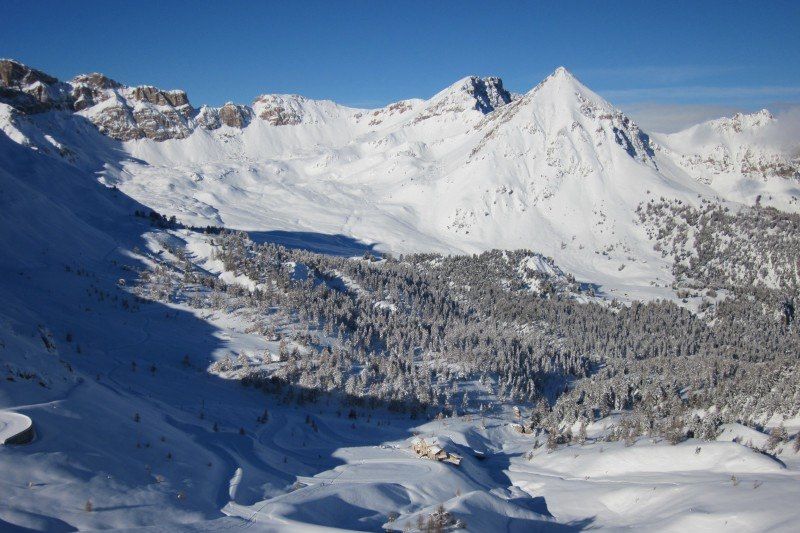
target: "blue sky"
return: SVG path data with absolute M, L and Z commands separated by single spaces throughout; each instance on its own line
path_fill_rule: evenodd
M 727 110 L 800 103 L 800 1 L 588 2 L 455 1 L 403 2 L 399 1 L 191 2 L 115 2 L 3 0 L 0 57 L 12 57 L 65 79 L 82 72 L 100 71 L 128 85 L 149 83 L 165 88 L 184 88 L 194 104 L 220 104 L 228 100 L 249 103 L 258 93 L 291 92 L 357 106 L 378 106 L 402 98 L 427 97 L 467 74 L 500 75 L 511 90 L 525 92 L 560 64 L 566 66 L 590 87 L 624 109 L 667 115 L 678 113 L 713 114 Z

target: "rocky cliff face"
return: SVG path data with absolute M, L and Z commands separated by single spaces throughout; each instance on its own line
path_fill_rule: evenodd
M 5 103 L 24 113 L 34 113 L 46 111 L 54 108 L 71 109 L 72 105 L 71 88 L 53 77 L 16 61 L 2 59 L 0 63 L 0 102 Z
M 229 102 L 218 108 L 205 106 L 201 109 L 196 118 L 197 124 L 206 129 L 213 130 L 225 126 L 236 128 L 244 128 L 249 124 L 253 117 L 253 110 L 247 106 L 240 105 Z
M 117 96 L 98 106 L 86 109 L 83 114 L 96 125 L 101 132 L 115 139 L 125 141 L 147 138 L 158 141 L 173 139 L 179 139 L 187 137 L 192 132 L 187 116 L 194 110 L 176 108 L 170 105 L 158 105 L 147 102 L 131 103 L 127 98 Z
M 266 121 L 275 126 L 294 125 L 302 123 L 303 119 L 302 105 L 306 100 L 305 98 L 298 96 L 289 97 L 281 95 L 261 95 L 254 101 L 253 106 L 259 118 Z
M 126 87 L 100 74 L 78 77 L 82 82 L 72 85 L 81 89 L 82 95 L 87 93 L 86 105 L 76 105 L 76 110 L 95 124 L 104 133 L 116 139 L 125 141 L 146 138 L 158 141 L 185 138 L 190 134 L 193 128 L 190 122 L 196 112 L 190 104 L 186 92 L 178 90 L 167 91 L 151 86 Z
M 152 86 L 140 86 L 133 88 L 131 95 L 134 100 L 148 103 L 159 106 L 170 106 L 175 108 L 190 109 L 188 98 L 185 92 L 180 90 L 164 91 Z
M 138 87 L 130 89 L 123 86 L 117 86 L 109 89 L 102 89 L 91 96 L 91 101 L 94 105 L 80 106 L 80 114 L 90 120 L 105 134 L 115 139 L 125 141 L 146 138 L 159 141 L 184 138 L 190 134 L 192 129 L 189 120 L 195 113 L 182 90 L 166 92 L 152 87 Z
M 0 101 L 25 114 L 37 113 L 58 109 L 77 112 L 97 126 L 102 133 L 121 141 L 148 139 L 159 141 L 186 138 L 197 128 L 212 130 L 222 127 L 245 128 L 255 117 L 273 126 L 290 126 L 302 124 L 320 124 L 332 120 L 352 118 L 356 121 L 365 113 L 340 106 L 332 102 L 312 100 L 298 95 L 265 94 L 257 97 L 250 107 L 228 102 L 220 108 L 205 106 L 196 110 L 190 103 L 187 94 L 180 90 L 166 91 L 153 86 L 128 87 L 100 73 L 79 75 L 67 83 L 13 60 L 1 60 L 0 65 Z M 485 115 L 511 102 L 514 98 L 503 86 L 502 79 L 495 77 L 480 78 L 473 76 L 462 80 L 430 100 L 429 105 L 416 115 L 415 123 L 446 114 L 475 111 Z M 380 115 L 390 115 L 412 110 L 410 102 L 400 102 L 372 112 L 369 125 L 376 128 L 384 121 L 374 118 Z
M 123 141 L 146 138 L 156 140 L 183 138 L 189 135 L 192 129 L 190 122 L 195 113 L 184 91 L 164 91 L 151 86 L 129 88 L 99 73 L 78 76 L 69 82 L 63 82 L 42 72 L 12 60 L 0 60 L 0 102 L 8 104 L 19 112 L 26 114 L 46 112 L 54 109 L 77 112 L 95 124 L 101 132 L 115 139 Z
M 0 103 L 8 104 L 19 113 L 28 114 L 40 113 L 56 109 L 76 112 L 88 119 L 104 134 L 121 141 L 148 139 L 159 141 L 186 138 L 196 127 L 212 130 L 225 126 L 236 128 L 245 128 L 256 115 L 251 107 L 228 102 L 220 108 L 205 106 L 198 110 L 191 105 L 186 92 L 179 90 L 164 90 L 150 85 L 128 87 L 100 73 L 80 75 L 68 82 L 61 82 L 56 78 L 13 60 L 0 60 Z M 266 95 L 256 100 L 259 117 L 274 126 L 300 124 L 303 119 L 303 97 L 289 97 L 277 95 Z
M 435 117 L 464 113 L 470 111 L 477 111 L 485 116 L 513 101 L 512 94 L 505 90 L 501 79 L 496 77 L 479 78 L 473 75 L 457 82 L 433 97 L 415 119 L 415 123 L 420 123 Z
M 476 99 L 475 108 L 485 114 L 486 114 L 512 101 L 512 95 L 504 88 L 502 80 L 498 77 L 491 77 L 483 78 L 471 77 L 467 90 L 468 93 Z
M 121 89 L 122 85 L 115 81 L 99 73 L 94 73 L 76 76 L 70 83 L 72 87 L 73 107 L 75 111 L 80 111 L 98 104 L 103 101 L 107 100 L 112 90 Z

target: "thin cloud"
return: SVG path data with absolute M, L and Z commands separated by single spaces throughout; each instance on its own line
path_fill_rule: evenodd
M 783 145 L 788 148 L 796 147 L 800 137 L 800 103 L 775 102 L 762 106 L 751 106 L 688 104 L 669 104 L 650 102 L 643 102 L 621 106 L 622 110 L 637 122 L 646 132 L 671 133 L 682 130 L 702 122 L 723 117 L 729 117 L 739 112 L 750 113 L 765 108 L 771 111 L 778 120 L 764 133 L 775 145 Z
M 619 102 L 650 101 L 696 102 L 701 101 L 733 101 L 751 99 L 800 98 L 800 86 L 762 86 L 740 87 L 700 86 L 680 86 L 678 87 L 659 87 L 620 89 L 601 91 L 599 92 L 608 99 Z
M 688 104 L 668 104 L 647 102 L 621 106 L 622 110 L 632 118 L 645 130 L 650 132 L 671 133 L 682 130 L 701 122 L 726 116 L 731 116 L 738 112 L 751 111 L 744 108 L 735 106 Z
M 648 66 L 626 67 L 594 67 L 580 70 L 579 73 L 586 76 L 608 78 L 618 80 L 644 82 L 656 84 L 676 84 L 690 81 L 739 73 L 745 70 L 745 66 L 719 66 L 679 65 L 677 66 Z
M 800 155 L 800 104 L 787 108 L 776 114 L 776 121 L 768 131 L 766 135 L 769 140 L 787 150 L 791 150 L 796 156 Z

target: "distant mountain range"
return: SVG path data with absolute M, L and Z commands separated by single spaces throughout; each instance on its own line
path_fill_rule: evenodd
M 495 248 L 528 248 L 555 258 L 558 264 L 579 277 L 633 292 L 669 280 L 669 266 L 634 215 L 638 205 L 663 198 L 697 206 L 702 202 L 729 203 L 731 207 L 759 203 L 795 213 L 800 207 L 800 144 L 775 135 L 781 123 L 767 111 L 711 121 L 670 135 L 644 133 L 629 117 L 582 84 L 566 68 L 559 68 L 525 95 L 509 93 L 499 78 L 465 77 L 427 100 L 403 100 L 379 109 L 357 109 L 295 95 L 260 95 L 249 105 L 228 103 L 220 107 L 194 107 L 185 92 L 148 86 L 128 87 L 95 72 L 64 82 L 10 59 L 0 61 L 0 127 L 15 141 L 63 159 L 161 213 L 191 225 L 212 225 L 256 231 L 308 232 L 345 235 L 394 253 L 425 251 L 469 253 Z

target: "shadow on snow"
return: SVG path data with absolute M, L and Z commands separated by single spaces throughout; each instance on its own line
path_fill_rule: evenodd
M 39 212 L 29 213 L 32 226 L 41 222 L 43 230 L 32 232 L 30 256 L 42 262 L 33 266 L 0 260 L 0 292 L 8 297 L 5 309 L 20 331 L 35 332 L 38 324 L 46 324 L 60 340 L 74 335 L 76 343 L 61 342 L 57 358 L 75 380 L 60 397 L 53 390 L 39 393 L 42 403 L 33 404 L 9 385 L 8 399 L 33 418 L 41 436 L 32 445 L 3 451 L 22 465 L 44 465 L 69 476 L 126 494 L 126 502 L 97 500 L 91 518 L 99 526 L 127 522 L 140 525 L 163 523 L 164 515 L 132 515 L 138 507 L 175 505 L 174 522 L 222 518 L 221 508 L 230 501 L 228 482 L 238 467 L 245 471 L 234 500 L 247 506 L 285 493 L 298 476 L 313 476 L 346 463 L 334 454 L 344 446 L 367 447 L 406 438 L 420 421 L 381 408 L 368 411 L 369 405 L 356 405 L 357 418 L 351 419 L 343 396 L 308 390 L 315 402 L 284 404 L 279 397 L 208 373 L 206 367 L 230 348 L 220 329 L 193 314 L 158 302 L 139 302 L 131 308 L 120 305 L 132 296 L 117 284 L 120 277 L 131 283 L 141 265 L 125 251 L 146 246 L 142 235 L 154 227 L 133 212 L 150 210 L 120 191 L 97 183 L 96 176 L 109 163 L 129 159 L 120 144 L 102 135 L 83 132 L 106 158 L 83 159 L 83 167 L 21 146 L 0 134 L 0 183 L 3 189 L 31 197 Z M 346 236 L 304 232 L 267 231 L 250 233 L 252 240 L 340 256 L 375 255 L 374 246 Z M 371 510 L 329 497 L 314 505 L 349 505 L 352 516 L 339 526 L 374 526 L 384 519 Z M 511 483 L 503 473 L 511 458 L 496 454 L 487 461 L 499 486 L 506 487 Z M 513 504 L 550 517 L 544 498 L 514 499 Z M 74 526 L 54 517 L 39 516 L 52 530 L 71 530 Z M 27 529 L 2 513 L 1 527 Z M 573 527 L 541 521 L 537 526 L 558 529 Z M 266 425 L 256 421 L 266 408 L 271 414 Z M 1 243 L 15 242 L 6 227 Z M 64 407 L 54 410 L 49 403 L 55 400 Z M 190 366 L 182 364 L 184 355 L 190 356 Z

